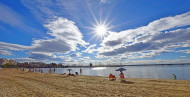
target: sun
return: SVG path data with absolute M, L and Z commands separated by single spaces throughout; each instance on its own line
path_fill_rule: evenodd
M 108 31 L 112 28 L 107 26 L 109 25 L 109 23 L 103 22 L 104 23 L 100 22 L 101 23 L 96 22 L 96 24 L 91 24 L 94 26 L 92 27 L 86 27 L 93 30 L 93 34 L 94 34 L 90 39 L 90 40 L 94 38 L 95 38 L 101 41 L 102 40 L 107 36 L 108 36 L 110 31 Z
M 95 39 L 99 41 L 103 41 L 103 39 L 107 37 L 110 33 L 111 31 L 110 30 L 115 26 L 110 26 L 110 25 L 112 21 L 111 19 L 108 23 L 107 21 L 107 17 L 105 20 L 103 20 L 100 18 L 99 22 L 95 16 L 93 16 L 95 21 L 95 23 L 90 22 L 92 25 L 92 27 L 84 27 L 92 30 L 92 32 L 93 36 L 88 40 L 90 41 L 95 38 Z
M 96 27 L 95 28 L 96 35 L 97 34 L 101 36 L 104 36 L 107 32 L 107 27 L 103 25 L 99 25 Z

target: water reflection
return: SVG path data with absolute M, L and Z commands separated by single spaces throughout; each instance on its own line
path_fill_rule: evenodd
M 102 70 L 108 68 L 106 67 L 93 67 L 95 68 L 91 68 L 91 70 Z

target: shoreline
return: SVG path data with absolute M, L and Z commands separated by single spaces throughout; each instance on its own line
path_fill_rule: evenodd
M 127 72 L 125 77 L 128 78 L 133 78 L 148 79 L 162 79 L 160 80 L 164 79 L 163 80 L 165 79 L 174 80 L 172 73 L 166 77 L 162 77 L 160 76 L 161 77 L 156 77 L 149 75 L 151 76 L 145 76 L 147 75 L 143 76 L 135 76 L 135 78 L 133 74 L 133 76 L 129 75 L 128 74 Z M 107 77 L 110 75 L 108 74 L 104 73 L 106 74 L 99 74 L 99 76 L 97 72 L 97 74 L 91 74 L 91 75 L 88 73 L 83 73 L 82 75 L 92 76 L 96 76 Z M 65 71 L 68 69 L 70 68 L 68 68 L 64 68 L 66 70 L 62 70 L 62 72 L 61 72 L 58 70 L 55 71 L 55 73 L 52 69 L 54 68 L 51 68 L 51 73 L 52 74 L 57 73 L 55 74 L 59 74 L 68 73 L 68 71 Z M 187 74 L 186 77 L 183 77 L 179 75 L 174 72 L 173 73 L 177 75 L 177 79 L 175 80 L 185 80 L 190 81 L 189 77 L 188 76 Z M 38 70 L 35 72 L 39 72 L 39 69 L 40 69 L 44 72 L 42 73 L 49 73 L 49 70 L 50 68 L 35 68 Z M 76 72 L 80 75 L 79 71 L 80 70 L 76 71 L 75 70 L 75 68 L 71 68 L 72 69 L 74 69 L 74 70 L 70 72 L 74 74 L 75 74 L 75 71 Z M 113 72 L 111 73 L 117 76 L 115 77 L 119 77 L 119 74 L 115 73 L 117 72 Z M 29 68 L 26 68 L 24 69 L 28 71 Z M 58 68 L 58 69 L 62 69 L 62 68 Z M 133 73 L 132 71 L 131 73 Z M 58 71 L 60 72 L 57 72 Z
M 13 69 L 0 69 L 0 96 L 3 97 L 7 96 L 10 97 L 25 97 L 30 96 L 37 97 L 41 96 L 52 97 L 56 97 L 58 96 L 63 97 L 67 96 L 72 97 L 88 97 L 97 96 L 106 97 L 115 96 L 113 97 L 122 96 L 139 96 L 143 97 L 152 96 L 159 96 L 164 97 L 162 96 L 182 97 L 186 97 L 190 96 L 190 81 L 186 80 L 179 80 L 161 79 L 139 78 L 126 78 L 125 81 L 121 82 L 117 77 L 115 81 L 110 81 L 107 77 L 97 76 L 79 75 L 75 77 L 59 74 L 53 73 L 49 74 L 49 73 L 28 72 L 24 72 L 19 70 Z

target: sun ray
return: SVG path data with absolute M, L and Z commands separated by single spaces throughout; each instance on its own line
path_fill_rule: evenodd
M 95 23 L 91 23 L 91 22 L 89 23 L 93 26 L 91 27 L 84 27 L 92 30 L 93 30 L 93 34 L 95 34 L 88 40 L 90 41 L 95 38 L 96 38 L 101 41 L 107 36 L 109 35 L 110 29 L 114 27 L 115 26 L 110 26 L 112 27 L 108 26 L 111 24 L 114 19 L 113 19 L 109 20 L 109 18 L 108 18 L 109 16 L 110 15 L 106 15 L 106 18 L 103 18 L 102 16 L 103 12 L 102 14 L 102 9 L 100 5 L 99 16 L 98 15 L 99 19 L 97 19 L 97 18 L 93 12 L 90 6 L 88 6 L 88 9 L 92 16 L 92 19 L 93 17 Z M 108 20 L 110 21 L 108 22 Z

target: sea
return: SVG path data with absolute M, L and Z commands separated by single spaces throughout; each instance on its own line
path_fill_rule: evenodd
M 190 80 L 190 65 L 149 65 L 145 66 L 126 66 L 122 67 L 128 70 L 124 71 L 123 71 L 125 78 L 145 78 L 162 79 L 173 79 L 173 74 L 175 74 L 177 78 L 177 80 Z M 118 67 L 85 67 L 86 68 L 81 68 L 82 70 L 82 75 L 99 76 L 101 76 L 108 77 L 110 73 L 111 73 L 117 77 L 119 77 L 120 72 L 118 71 L 114 71 L 119 68 L 121 67 Z M 76 71 L 79 75 L 80 73 L 80 68 L 57 68 L 56 67 L 55 72 L 53 72 L 53 69 L 51 70 L 52 72 L 50 73 L 55 73 L 62 74 L 66 73 L 67 74 L 69 73 L 68 69 L 73 69 L 70 72 L 74 74 L 76 74 Z M 49 73 L 49 68 L 41 68 L 45 73 Z

